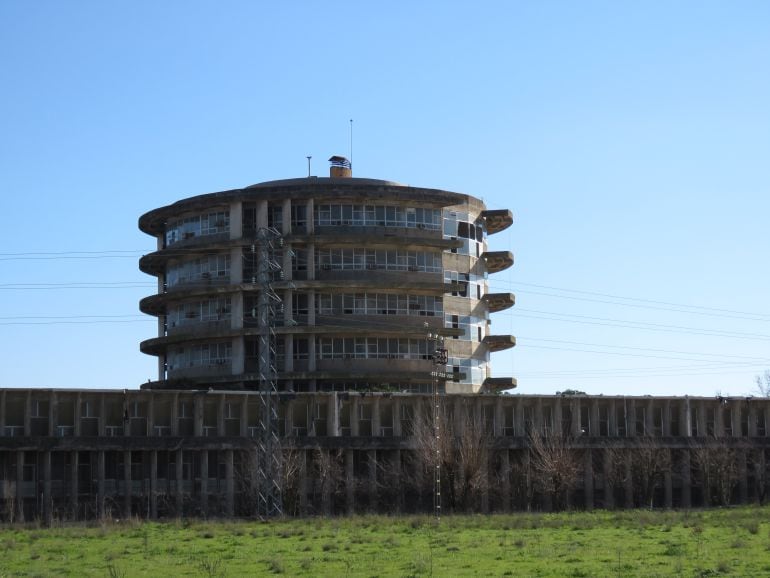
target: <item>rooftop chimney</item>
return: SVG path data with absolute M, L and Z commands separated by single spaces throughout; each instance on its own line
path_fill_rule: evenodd
M 332 156 L 329 160 L 331 164 L 330 171 L 330 178 L 352 178 L 352 170 L 350 161 L 346 158 L 341 156 Z

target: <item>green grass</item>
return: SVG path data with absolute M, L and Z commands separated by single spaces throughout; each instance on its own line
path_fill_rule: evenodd
M 268 523 L 232 521 L 125 522 L 94 525 L 64 525 L 48 529 L 10 526 L 0 529 L 0 576 L 102 576 L 114 578 L 140 576 L 362 576 L 563 576 L 567 577 L 628 576 L 770 576 L 770 508 L 743 507 L 718 510 L 670 512 L 631 511 L 477 516 L 446 516 L 438 525 L 429 517 L 397 517 L 370 516 L 330 519 L 282 520 Z

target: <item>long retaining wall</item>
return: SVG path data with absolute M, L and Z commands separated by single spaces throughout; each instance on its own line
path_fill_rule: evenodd
M 770 398 L 742 398 L 477 395 L 449 395 L 441 398 L 438 447 L 433 426 L 431 397 L 414 393 L 280 393 L 277 402 L 282 450 L 279 479 L 285 515 L 334 515 L 358 512 L 432 512 L 436 454 L 441 455 L 443 511 L 508 511 L 520 509 L 651 507 L 688 507 L 764 500 L 769 485 Z M 235 391 L 68 390 L 0 389 L 0 519 L 8 521 L 94 518 L 98 517 L 249 516 L 255 512 L 255 464 L 260 425 L 259 393 Z

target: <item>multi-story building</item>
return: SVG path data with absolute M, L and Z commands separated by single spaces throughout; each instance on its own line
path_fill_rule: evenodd
M 381 180 L 352 178 L 347 159 L 333 156 L 330 178 L 312 177 L 266 182 L 244 188 L 196 196 L 148 212 L 139 219 L 140 230 L 157 238 L 157 250 L 140 259 L 141 270 L 158 278 L 158 294 L 142 299 L 141 310 L 158 318 L 158 336 L 141 343 L 141 351 L 158 357 L 158 380 L 143 387 L 162 389 L 257 389 L 269 373 L 282 391 L 430 391 L 436 378 L 440 390 L 453 394 L 515 388 L 513 377 L 491 377 L 490 354 L 516 345 L 514 336 L 491 334 L 489 314 L 513 306 L 513 294 L 488 292 L 487 277 L 513 265 L 511 252 L 487 250 L 487 236 L 507 228 L 513 222 L 510 210 L 487 210 L 482 201 L 467 194 L 409 186 Z M 436 371 L 431 358 L 440 336 L 448 353 L 446 370 Z

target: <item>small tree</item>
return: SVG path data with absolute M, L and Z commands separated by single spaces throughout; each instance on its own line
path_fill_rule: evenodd
M 721 439 L 713 438 L 710 443 L 694 448 L 693 455 L 700 471 L 705 500 L 712 504 L 725 506 L 730 504 L 733 491 L 738 482 L 739 474 L 737 462 L 737 452 L 735 448 L 730 447 Z
M 534 485 L 538 487 L 542 493 L 550 496 L 554 509 L 563 509 L 566 505 L 567 497 L 576 484 L 581 470 L 581 463 L 578 453 L 571 447 L 570 440 L 566 436 L 557 434 L 543 435 L 533 430 L 529 435 L 530 468 Z
M 671 459 L 670 450 L 662 446 L 656 438 L 645 436 L 637 439 L 638 445 L 630 450 L 631 454 L 631 468 L 633 485 L 636 490 L 642 504 L 652 509 L 654 502 L 655 489 L 663 480 L 664 474 L 671 470 Z

